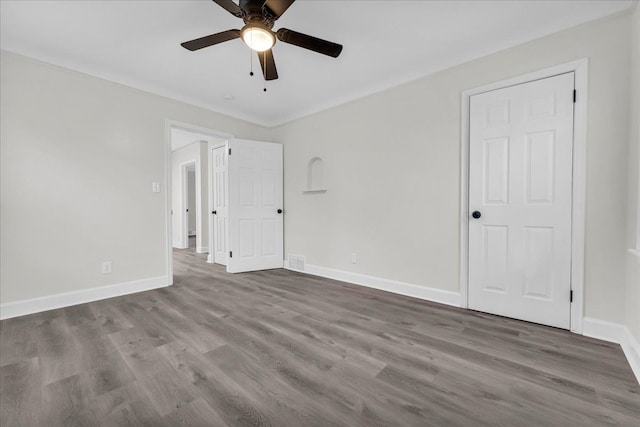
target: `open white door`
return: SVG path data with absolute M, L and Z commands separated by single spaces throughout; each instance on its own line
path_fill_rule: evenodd
M 211 150 L 212 174 L 213 174 L 211 194 L 212 200 L 212 231 L 210 234 L 212 241 L 213 262 L 222 265 L 227 265 L 228 249 L 227 251 L 228 225 L 228 164 L 227 147 L 222 146 Z
M 233 139 L 229 143 L 228 167 L 229 193 L 228 250 L 227 271 L 232 273 L 279 268 L 283 268 L 283 168 L 282 145 L 273 143 Z
M 470 98 L 469 227 L 469 308 L 566 329 L 570 327 L 572 178 L 574 73 L 561 75 L 475 95 Z

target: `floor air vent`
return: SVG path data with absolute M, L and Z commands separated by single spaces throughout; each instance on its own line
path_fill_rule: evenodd
M 305 258 L 303 255 L 299 255 L 289 254 L 288 259 L 289 268 L 295 270 L 304 271 L 305 267 Z

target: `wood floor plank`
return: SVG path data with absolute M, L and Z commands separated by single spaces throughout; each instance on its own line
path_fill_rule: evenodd
M 15 362 L 33 358 L 37 356 L 38 348 L 37 326 L 42 322 L 40 314 L 33 314 L 4 320 L 0 322 L 0 352 L 0 366 L 5 366 Z
M 190 249 L 174 251 L 175 284 L 171 287 L 0 321 L 0 426 L 176 426 L 180 425 L 275 426 L 420 426 L 431 425 L 464 426 L 618 425 L 640 427 L 640 388 L 619 346 L 557 329 L 438 304 L 285 270 L 275 270 L 229 275 L 222 266 L 205 263 L 205 256 Z
M 254 404 L 259 406 L 272 425 L 296 425 L 319 426 L 322 421 L 318 419 L 316 415 L 312 413 L 311 407 L 301 393 L 297 392 L 291 393 L 292 389 L 287 387 L 261 365 L 256 359 L 250 357 L 229 345 L 218 348 L 206 354 L 208 359 L 221 369 L 229 379 L 233 381 Z M 328 417 L 324 420 L 327 424 L 335 424 L 335 420 Z
M 203 398 L 197 398 L 197 399 L 186 404 L 182 405 L 173 412 L 164 417 L 168 425 L 175 426 L 219 426 L 221 427 L 228 426 L 219 414 L 209 406 Z
M 164 325 L 160 324 L 148 315 L 148 311 L 145 306 L 147 296 L 141 295 L 139 299 L 135 299 L 125 304 L 121 304 L 116 307 L 116 311 L 118 312 L 133 325 L 143 331 L 146 339 L 153 347 L 161 346 L 178 338 L 168 329 Z
M 2 425 L 22 425 L 26 426 L 33 425 L 39 425 L 43 423 L 42 412 L 42 397 L 40 371 L 38 358 L 34 357 L 0 367 L 0 410 Z
M 115 304 L 112 306 L 107 306 L 93 305 L 94 303 L 88 305 L 92 312 L 99 326 L 104 334 L 108 334 L 126 329 L 129 329 L 135 327 L 131 323 L 118 313 L 115 309 Z
M 86 373 L 81 373 L 47 384 L 43 389 L 43 420 L 47 425 L 60 426 L 98 426 L 99 422 L 90 409 L 90 404 L 93 400 L 94 396 L 90 386 L 88 377 Z
M 157 412 L 148 398 L 143 388 L 136 382 L 132 382 L 121 387 L 105 393 L 97 397 L 90 405 L 91 411 L 102 426 L 169 426 Z
M 95 318 L 89 322 L 73 326 L 71 329 L 77 348 L 82 348 L 79 359 L 82 371 L 88 373 L 91 388 L 96 396 L 120 387 L 134 380 L 133 375 L 109 338 L 103 334 L 103 330 Z
M 181 341 L 192 347 L 196 350 L 203 353 L 225 345 L 225 341 L 218 337 L 209 333 L 201 326 L 191 320 L 181 313 L 170 306 L 160 301 L 154 301 L 154 310 L 148 310 L 148 315 L 158 324 L 173 332 L 174 335 L 179 336 Z
M 144 391 L 158 413 L 162 416 L 168 415 L 180 406 L 195 400 L 196 394 L 192 392 L 192 388 L 173 370 L 169 370 L 148 376 L 141 376 L 138 380 Z
M 220 368 L 207 362 L 206 358 L 186 347 L 174 342 L 159 349 L 172 363 L 176 370 L 197 389 L 201 392 L 200 396 L 219 414 L 228 425 L 239 426 L 267 426 L 272 425 L 260 404 L 253 402 L 234 381 L 228 378 Z
M 81 351 L 73 337 L 69 326 L 68 326 L 63 309 L 51 311 L 43 314 L 43 322 L 37 327 L 38 343 L 38 355 L 40 364 L 42 384 L 46 385 L 64 379 L 82 372 L 82 367 L 80 361 Z

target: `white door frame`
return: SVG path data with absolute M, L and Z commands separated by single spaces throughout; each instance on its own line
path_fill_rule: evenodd
M 461 96 L 461 160 L 460 240 L 460 284 L 461 304 L 462 308 L 468 308 L 469 264 L 469 153 L 470 129 L 470 96 L 489 91 L 499 89 L 574 71 L 577 96 L 574 108 L 572 207 L 571 278 L 571 288 L 573 292 L 573 301 L 571 305 L 571 316 L 570 331 L 581 334 L 583 329 L 584 299 L 585 235 L 586 163 L 588 85 L 588 58 L 578 60 L 464 91 Z
M 233 135 L 204 127 L 191 124 L 170 119 L 165 119 L 164 133 L 165 151 L 166 155 L 165 164 L 165 192 L 166 197 L 165 214 L 166 238 L 165 246 L 166 250 L 166 258 L 168 285 L 172 285 L 174 281 L 173 278 L 173 251 L 172 206 L 172 158 L 171 135 L 171 129 L 176 128 L 208 135 L 218 138 L 222 138 L 226 139 L 233 138 Z
M 217 143 L 209 143 L 207 152 L 208 160 L 208 210 L 209 214 L 208 227 L 208 231 L 209 251 L 207 259 L 207 263 L 215 264 L 214 235 L 214 219 L 212 214 L 214 201 L 212 196 L 214 190 L 214 186 L 213 179 L 214 181 L 213 166 L 214 164 L 213 151 L 218 148 L 224 147 L 228 148 L 228 140 Z
M 189 238 L 188 227 L 189 223 L 187 210 L 189 205 L 188 194 L 188 167 L 194 164 L 195 174 L 196 219 L 196 235 L 199 236 L 201 232 L 200 219 L 201 215 L 199 209 L 201 196 L 200 195 L 200 184 L 198 176 L 200 172 L 200 166 L 197 158 L 193 158 L 180 163 L 179 165 L 180 169 L 182 185 L 181 186 L 181 213 L 182 217 L 181 226 L 181 245 L 182 249 L 189 249 Z

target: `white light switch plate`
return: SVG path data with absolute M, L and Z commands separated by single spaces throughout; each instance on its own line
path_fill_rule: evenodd
M 158 182 L 153 182 L 152 185 L 152 192 L 157 193 L 161 192 L 160 191 L 160 183 Z

